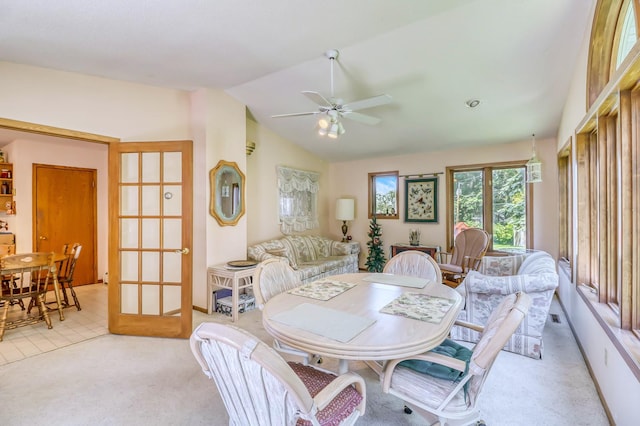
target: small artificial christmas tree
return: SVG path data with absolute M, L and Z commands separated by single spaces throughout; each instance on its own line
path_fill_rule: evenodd
M 381 233 L 381 227 L 377 223 L 375 214 L 371 220 L 370 227 L 368 234 L 369 240 L 367 244 L 369 251 L 366 263 L 367 269 L 370 272 L 382 272 L 386 261 L 382 244 L 382 240 L 380 239 Z

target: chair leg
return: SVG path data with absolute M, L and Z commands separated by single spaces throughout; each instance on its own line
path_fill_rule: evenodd
M 48 327 L 48 329 L 52 329 L 52 324 L 45 302 L 44 297 L 45 296 L 41 294 L 39 295 L 38 296 L 38 302 L 39 302 L 38 306 L 40 313 L 43 317 Z
M 64 282 L 59 281 L 60 288 L 62 292 L 64 306 L 69 306 L 69 302 L 65 286 Z
M 9 306 L 9 301 L 5 300 L 3 309 L 2 314 L 0 318 L 0 343 L 3 339 L 6 325 L 6 320 L 8 312 Z
M 67 284 L 71 293 L 71 295 L 74 301 L 74 305 L 71 306 L 76 306 L 78 312 L 79 311 L 81 310 L 81 307 L 75 291 L 73 287 L 71 282 L 68 282 Z M 67 301 L 66 296 L 66 290 L 64 293 L 65 301 Z

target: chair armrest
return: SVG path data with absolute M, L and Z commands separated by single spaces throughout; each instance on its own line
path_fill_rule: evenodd
M 363 398 L 359 408 L 360 413 L 364 415 L 364 411 L 366 404 L 366 391 L 364 379 L 360 376 L 352 372 L 348 372 L 337 377 L 318 393 L 313 399 L 319 411 L 323 409 L 343 390 L 348 386 L 354 385 L 357 391 Z
M 484 326 L 464 321 L 460 320 L 456 320 L 453 325 L 455 325 L 471 329 L 472 330 L 482 333 L 484 330 Z
M 332 241 L 330 245 L 330 249 L 329 256 L 340 256 L 352 254 L 358 254 L 360 251 L 360 244 L 356 242 L 344 242 Z
M 496 276 L 484 275 L 476 271 L 470 271 L 467 275 L 465 283 L 467 294 L 475 293 L 488 294 L 498 294 L 505 295 L 523 291 L 527 293 L 539 292 L 553 290 L 558 286 L 558 279 L 557 274 L 553 273 L 530 274 L 502 276 Z
M 449 252 L 439 251 L 441 252 L 438 252 L 439 259 L 438 263 L 448 263 L 449 259 L 453 256 L 453 253 Z
M 461 360 L 444 355 L 432 352 L 425 352 L 425 353 L 413 356 L 388 361 L 384 369 L 382 380 L 382 386 L 383 392 L 388 393 L 390 386 L 392 374 L 398 364 L 403 361 L 408 360 L 421 360 L 430 362 L 445 366 L 459 371 L 464 372 L 466 368 L 466 363 Z
M 483 257 L 479 257 L 465 256 L 462 264 L 463 274 L 465 274 L 472 270 L 478 270 L 480 266 Z

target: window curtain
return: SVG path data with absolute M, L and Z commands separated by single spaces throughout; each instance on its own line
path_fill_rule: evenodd
M 319 173 L 300 170 L 279 166 L 277 169 L 279 196 L 279 217 L 282 233 L 288 235 L 294 232 L 301 232 L 310 229 L 318 228 L 319 224 L 316 206 L 317 204 L 317 196 L 319 189 Z

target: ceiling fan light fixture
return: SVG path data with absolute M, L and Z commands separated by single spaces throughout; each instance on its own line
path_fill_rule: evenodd
M 316 130 L 320 136 L 327 136 L 335 140 L 346 131 L 340 120 L 343 118 L 356 121 L 369 125 L 374 125 L 382 121 L 378 118 L 357 112 L 355 111 L 376 107 L 390 103 L 392 100 L 391 96 L 385 94 L 357 100 L 345 104 L 341 98 L 335 97 L 334 88 L 334 63 L 338 57 L 339 53 L 336 49 L 325 51 L 325 56 L 329 59 L 330 65 L 330 79 L 331 87 L 330 96 L 326 97 L 318 92 L 312 91 L 302 91 L 303 95 L 316 104 L 318 109 L 314 111 L 272 115 L 272 118 L 306 116 L 311 115 L 318 116 L 314 130 Z
M 330 121 L 328 117 L 322 116 L 318 121 L 318 125 L 320 129 L 326 129 L 329 127 L 330 123 Z
M 335 139 L 338 137 L 339 133 L 339 122 L 334 122 L 331 126 L 328 132 L 328 137 L 334 139 Z

